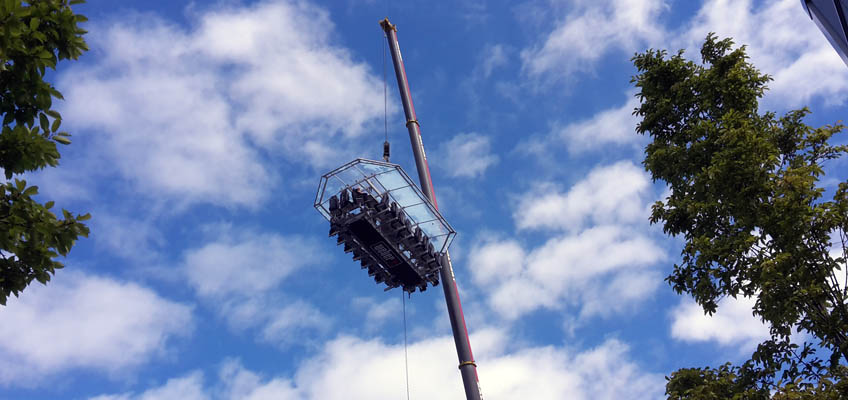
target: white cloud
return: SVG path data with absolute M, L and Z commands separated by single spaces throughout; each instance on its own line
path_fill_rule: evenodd
M 588 224 L 602 224 L 615 222 L 624 223 L 647 223 L 648 215 L 646 201 L 651 191 L 650 178 L 643 170 L 630 161 L 621 161 L 611 165 L 596 167 L 582 180 L 570 188 L 568 192 L 562 193 L 551 184 L 543 184 L 522 196 L 513 216 L 519 229 L 559 229 L 574 231 L 581 229 Z
M 225 387 L 220 399 L 242 400 L 277 400 L 302 399 L 290 379 L 286 378 L 275 378 L 265 382 L 262 376 L 245 368 L 238 360 L 231 359 L 225 361 L 219 371 L 219 382 Z
M 354 308 L 364 312 L 365 316 L 365 326 L 369 331 L 379 329 L 388 319 L 394 319 L 402 313 L 402 301 L 394 297 L 383 301 L 379 301 L 371 297 L 355 297 L 351 303 Z
M 766 108 L 781 107 L 801 107 L 815 97 L 819 97 L 834 105 L 844 104 L 848 93 L 848 70 L 836 52 L 797 2 L 793 0 L 765 1 L 739 0 L 710 0 L 705 2 L 697 14 L 688 25 L 685 33 L 672 43 L 672 50 L 686 47 L 688 56 L 700 60 L 699 49 L 708 32 L 715 32 L 720 38 L 731 37 L 737 45 L 745 44 L 752 63 L 762 72 L 774 76 L 774 81 L 768 84 L 770 89 L 764 98 Z
M 310 333 L 317 331 L 326 331 L 332 321 L 315 307 L 303 301 L 296 301 L 285 305 L 282 309 L 273 310 L 261 332 L 261 338 L 268 343 L 273 343 L 279 345 L 289 345 L 308 342 L 313 342 L 307 339 Z
M 314 242 L 298 237 L 233 229 L 227 226 L 216 226 L 217 238 L 199 248 L 187 250 L 184 254 L 182 269 L 189 283 L 206 303 L 225 319 L 233 330 L 240 331 L 256 328 L 259 339 L 282 347 L 298 343 L 296 338 L 305 332 L 326 331 L 332 320 L 316 308 L 302 300 L 290 301 L 278 294 L 281 286 L 290 275 L 307 266 L 319 265 L 324 259 Z
M 517 230 L 540 229 L 552 230 L 556 233 L 539 246 L 528 248 L 515 240 L 492 240 L 479 243 L 472 249 L 470 259 L 473 282 L 485 290 L 488 305 L 505 319 L 514 319 L 541 308 L 564 311 L 577 310 L 577 321 L 596 315 L 607 316 L 629 310 L 653 294 L 661 280 L 653 266 L 667 257 L 648 232 L 648 204 L 653 192 L 647 174 L 630 161 L 622 161 L 614 164 L 598 167 L 564 193 L 551 183 L 544 183 L 520 197 L 514 213 Z
M 503 276 L 507 276 L 511 277 L 518 276 L 522 273 L 525 260 L 527 256 L 522 246 L 517 242 L 512 240 L 488 242 L 471 250 L 471 255 L 472 259 L 469 263 L 474 266 L 471 269 L 475 281 L 478 285 L 487 286 L 494 284 L 501 280 Z
M 365 64 L 354 62 L 348 50 L 330 44 L 333 25 L 327 12 L 302 2 L 268 1 L 250 9 L 234 9 L 211 12 L 203 16 L 194 44 L 218 62 L 243 66 L 244 73 L 236 75 L 230 94 L 247 110 L 236 117 L 237 124 L 260 143 L 271 143 L 291 135 L 300 136 L 293 145 L 304 143 L 329 144 L 320 136 L 332 136 L 338 132 L 351 137 L 362 133 L 365 124 L 382 113 L 379 78 L 371 75 Z M 281 138 L 279 130 L 287 131 Z
M 205 391 L 203 387 L 203 375 L 199 372 L 194 372 L 184 377 L 169 379 L 164 385 L 144 391 L 143 393 L 137 395 L 129 393 L 118 395 L 103 395 L 90 398 L 88 400 L 207 400 L 211 398 Z
M 644 157 L 643 148 L 649 138 L 636 133 L 636 127 L 640 119 L 633 115 L 633 111 L 640 104 L 633 91 L 627 91 L 626 96 L 627 100 L 622 106 L 615 106 L 601 110 L 587 118 L 566 123 L 559 121 L 552 121 L 549 133 L 532 136 L 518 147 L 518 153 L 531 157 L 538 162 L 558 163 L 554 156 L 559 149 L 565 148 L 571 156 L 575 156 L 603 154 L 610 150 L 631 149 L 635 158 Z
M 639 120 L 633 113 L 634 109 L 639 106 L 639 101 L 628 92 L 628 101 L 620 107 L 603 110 L 587 119 L 578 121 L 553 129 L 551 140 L 555 140 L 566 145 L 570 154 L 578 154 L 592 150 L 602 150 L 612 146 L 619 146 L 630 145 L 641 150 L 637 145 L 642 137 L 636 133 L 636 126 Z
M 506 65 L 509 60 L 508 54 L 509 52 L 508 48 L 502 44 L 488 45 L 483 49 L 482 58 L 482 62 L 478 67 L 477 71 L 484 79 L 488 79 L 494 71 L 496 69 Z
M 830 105 L 844 104 L 848 94 L 848 71 L 839 56 L 796 0 L 763 1 L 747 0 L 706 0 L 701 6 L 698 13 L 676 30 L 665 30 L 659 18 L 668 7 L 664 0 L 607 0 L 599 1 L 577 0 L 568 10 L 541 42 L 521 51 L 524 73 L 531 77 L 556 81 L 569 78 L 576 73 L 588 72 L 604 57 L 615 50 L 628 54 L 643 51 L 649 47 L 666 49 L 673 54 L 680 48 L 687 49 L 687 56 L 700 61 L 700 48 L 708 32 L 714 32 L 721 38 L 732 37 L 737 45 L 745 44 L 752 63 L 764 73 L 770 74 L 775 80 L 768 85 L 770 90 L 763 100 L 766 108 L 795 108 L 807 104 L 814 98 L 820 98 Z
M 491 139 L 487 136 L 481 135 L 474 133 L 464 133 L 455 136 L 447 142 L 441 144 L 439 148 L 439 166 L 445 170 L 449 176 L 455 177 L 474 178 L 482 176 L 488 168 L 494 165 L 499 161 L 499 157 L 492 153 Z
M 94 25 L 88 39 L 93 51 L 103 55 L 92 65 L 71 65 L 57 81 L 67 100 L 63 106 L 64 122 L 93 140 L 93 147 L 102 148 L 103 163 L 135 184 L 134 189 L 152 197 L 163 196 L 183 205 L 200 202 L 222 205 L 254 206 L 266 199 L 276 180 L 274 169 L 262 163 L 266 155 L 286 157 L 292 161 L 322 167 L 339 162 L 342 153 L 352 150 L 352 141 L 383 113 L 379 81 L 363 63 L 354 60 L 347 50 L 332 43 L 333 26 L 325 11 L 302 2 L 264 1 L 248 7 L 218 7 L 195 15 L 194 29 L 186 30 L 151 15 L 129 16 L 109 26 Z
M 672 320 L 671 334 L 674 339 L 692 342 L 714 341 L 724 346 L 737 346 L 746 350 L 752 350 L 760 342 L 769 337 L 769 331 L 767 326 L 751 313 L 756 299 L 743 297 L 737 298 L 728 297 L 719 302 L 717 312 L 710 316 L 705 314 L 701 306 L 690 299 L 685 299 L 671 312 Z
M 640 51 L 645 43 L 658 40 L 664 34 L 658 19 L 661 12 L 666 8 L 664 0 L 608 0 L 598 1 L 580 0 L 574 2 L 568 13 L 557 22 L 552 32 L 545 36 L 543 41 L 521 52 L 524 73 L 535 78 L 545 77 L 555 80 L 566 78 L 575 73 L 587 71 L 606 54 L 614 49 L 626 52 Z
M 642 300 L 650 297 L 660 285 L 662 278 L 661 274 L 653 269 L 639 269 L 635 270 L 624 270 L 611 276 L 610 281 L 603 284 L 598 284 L 597 290 L 584 291 L 581 301 L 581 317 L 596 315 L 608 316 L 617 313 L 634 310 Z M 662 257 L 657 255 L 658 259 Z
M 193 326 L 191 307 L 164 299 L 151 290 L 133 283 L 126 283 L 106 278 L 62 271 L 46 286 L 34 283 L 18 298 L 12 298 L 0 314 L 0 384 L 35 384 L 52 374 L 82 368 L 114 373 L 122 372 L 144 363 L 165 351 L 169 339 L 190 334 Z
M 509 339 L 503 331 L 485 330 L 471 336 L 478 354 L 479 372 L 484 398 L 582 399 L 661 398 L 664 381 L 660 375 L 647 373 L 630 359 L 627 346 L 618 340 L 608 340 L 594 348 L 581 352 L 553 346 L 523 348 L 507 352 L 502 351 Z M 226 361 L 219 372 L 220 395 L 211 398 L 232 399 L 294 399 L 305 400 L 320 399 L 371 400 L 396 399 L 405 396 L 404 349 L 402 345 L 342 336 L 326 344 L 322 351 L 300 365 L 292 377 L 264 377 L 233 360 Z M 411 343 L 409 347 L 409 364 L 410 392 L 414 398 L 444 399 L 465 399 L 460 377 L 455 367 L 456 361 L 452 337 L 439 337 Z M 344 382 L 337 385 L 326 382 Z
M 509 339 L 502 331 L 490 330 L 472 335 L 471 340 L 475 347 L 484 398 L 585 399 L 611 399 L 632 396 L 636 398 L 654 398 L 659 394 L 661 378 L 643 372 L 627 358 L 627 347 L 613 339 L 579 354 L 557 347 L 531 347 L 504 353 L 502 349 Z M 389 345 L 373 340 L 365 341 L 355 338 L 343 337 L 329 343 L 321 354 L 301 367 L 297 374 L 297 387 L 303 390 L 303 399 L 393 399 L 404 393 L 403 346 Z M 447 399 L 464 399 L 461 380 L 455 368 L 456 360 L 452 337 L 441 337 L 412 343 L 409 347 L 410 391 L 418 398 Z M 350 382 L 346 387 L 327 387 L 326 382 Z
M 303 254 L 318 254 L 313 248 L 314 244 L 296 236 L 287 237 L 274 233 L 262 233 L 247 231 L 239 232 L 224 226 L 217 240 L 208 243 L 199 248 L 188 250 L 184 257 L 185 269 L 189 282 L 201 296 L 214 297 L 226 297 L 237 294 L 263 292 L 275 287 L 292 273 L 303 266 L 316 263 L 315 257 L 303 257 Z
M 579 307 L 581 317 L 596 315 L 604 316 L 623 311 L 652 294 L 660 281 L 653 270 L 647 268 L 664 258 L 664 253 L 656 244 L 641 233 L 616 226 L 600 226 L 585 230 L 580 233 L 554 237 L 541 246 L 528 252 L 513 242 L 491 242 L 475 247 L 472 251 L 470 262 L 473 280 L 478 286 L 487 287 L 489 305 L 504 318 L 513 319 L 540 308 L 561 309 L 571 306 Z
M 127 259 L 131 259 L 137 262 L 153 260 L 158 256 L 157 250 L 165 243 L 165 238 L 161 232 L 150 219 L 142 220 L 111 213 L 103 209 L 92 212 L 96 217 L 92 219 L 90 237 L 96 241 L 98 245 L 117 255 Z

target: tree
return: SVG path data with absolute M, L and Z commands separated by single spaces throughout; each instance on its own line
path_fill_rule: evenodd
M 685 239 L 681 260 L 666 279 L 676 292 L 690 294 L 708 315 L 715 312 L 721 298 L 742 296 L 757 298 L 752 312 L 770 327 L 770 339 L 759 345 L 750 360 L 738 366 L 727 364 L 718 368 L 681 369 L 670 376 L 665 392 L 673 399 L 776 398 L 837 398 L 839 391 L 847 389 L 848 336 L 848 292 L 843 283 L 848 243 L 848 181 L 831 190 L 821 184 L 825 164 L 848 153 L 848 146 L 831 145 L 832 137 L 844 131 L 841 123 L 814 128 L 803 123 L 809 109 L 793 110 L 778 118 L 773 112 L 758 113 L 759 102 L 771 79 L 749 63 L 744 46 L 734 49 L 731 39 L 719 40 L 710 33 L 701 50 L 702 65 L 685 59 L 682 50 L 670 58 L 665 51 L 649 50 L 631 59 L 639 72 L 631 80 L 639 90 L 640 105 L 633 113 L 641 118 L 636 131 L 651 138 L 643 164 L 654 180 L 664 181 L 671 189 L 669 197 L 653 205 L 650 223 L 662 223 L 664 232 Z M 791 334 L 796 331 L 810 334 L 811 342 L 794 343 Z
M 77 25 L 87 18 L 72 11 L 71 6 L 83 0 L 0 0 L 0 116 L 3 120 L 0 135 L 0 165 L 7 181 L 0 186 L 0 304 L 5 305 L 10 294 L 17 295 L 35 279 L 45 285 L 55 270 L 64 267 L 56 258 L 67 255 L 77 238 L 88 235 L 89 230 L 82 222 L 90 218 L 89 214 L 75 216 L 63 208 L 61 220 L 52 212 L 53 202 L 39 203 L 32 197 L 38 194 L 38 186 L 28 186 L 25 180 L 11 179 L 16 175 L 58 165 L 60 155 L 56 144 L 68 145 L 70 134 L 59 130 L 62 120 L 61 115 L 52 108 L 52 98 L 62 99 L 62 94 L 44 79 L 47 68 L 54 69 L 60 60 L 76 59 L 88 48 L 82 36 L 87 33 Z

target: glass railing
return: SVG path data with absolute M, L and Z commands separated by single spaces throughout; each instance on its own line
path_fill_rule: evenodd
M 397 164 L 364 159 L 356 159 L 322 176 L 320 182 L 314 206 L 327 220 L 331 220 L 329 202 L 331 197 L 336 196 L 344 189 L 351 191 L 358 189 L 369 194 L 380 202 L 387 195 L 390 201 L 396 202 L 407 218 L 412 228 L 418 227 L 427 235 L 436 252 L 441 253 L 446 252 L 456 233 L 444 218 L 403 170 Z

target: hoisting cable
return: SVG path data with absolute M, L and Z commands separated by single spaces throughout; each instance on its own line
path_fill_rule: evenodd
M 384 127 L 385 137 L 383 145 L 383 159 L 385 162 L 389 162 L 390 154 L 390 145 L 388 140 L 387 115 L 387 85 L 386 62 L 386 52 L 387 42 L 384 31 L 384 37 L 382 49 L 383 69 L 384 97 Z
M 403 314 L 404 336 L 404 352 L 405 364 L 406 382 L 407 400 L 410 400 L 409 383 L 408 363 L 407 340 L 407 325 L 405 297 L 404 296 L 405 293 L 402 289 L 401 294 L 403 306 Z

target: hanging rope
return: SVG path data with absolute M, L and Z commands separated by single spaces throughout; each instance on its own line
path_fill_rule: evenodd
M 407 340 L 407 323 L 405 298 L 404 296 L 405 292 L 401 290 L 401 294 L 403 306 L 403 316 L 404 338 L 404 352 L 405 364 L 406 382 L 407 400 L 410 400 L 409 381 L 408 354 L 407 347 L 408 349 Z
M 384 97 L 384 127 L 385 137 L 383 147 L 383 159 L 385 162 L 389 162 L 390 154 L 390 145 L 388 140 L 387 107 L 387 84 L 386 61 L 386 55 L 387 39 L 384 32 L 384 37 L 382 49 L 383 69 Z

